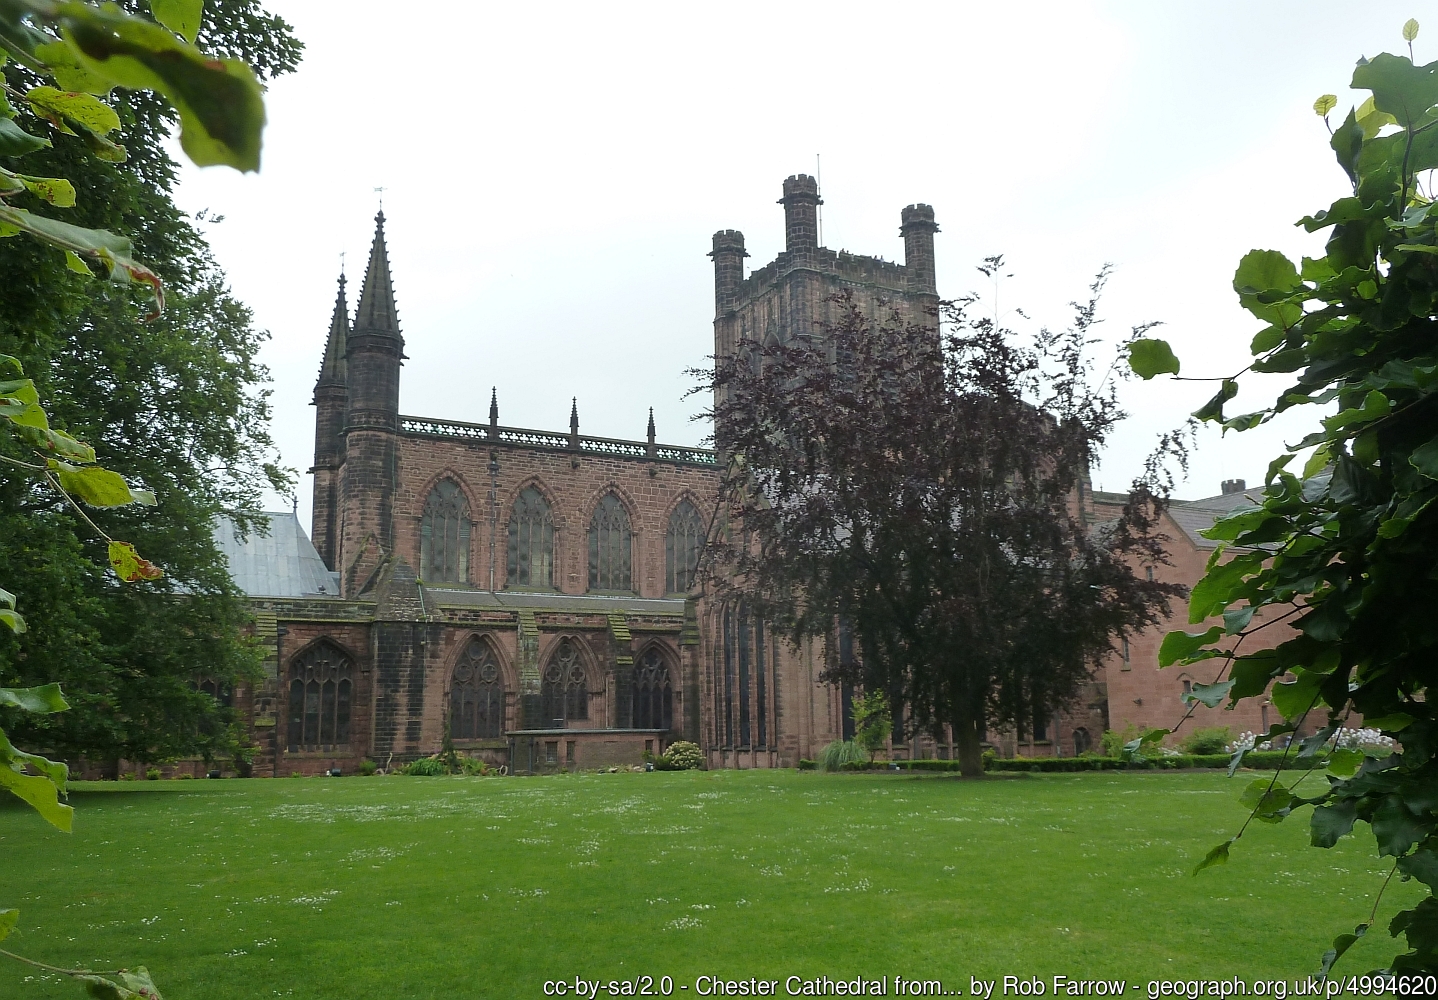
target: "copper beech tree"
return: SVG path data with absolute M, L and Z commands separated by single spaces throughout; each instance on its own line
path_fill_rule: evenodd
M 1147 579 L 1142 567 L 1167 561 L 1157 524 L 1168 490 L 1157 474 L 1135 483 L 1120 518 L 1091 524 L 1083 500 L 1091 462 L 1122 414 L 1114 390 L 1122 365 L 1097 368 L 1088 355 L 1104 271 L 1069 329 L 1025 340 L 988 318 L 975 318 L 973 299 L 945 305 L 942 327 L 904 324 L 897 314 L 875 320 L 845 296 L 837 302 L 841 319 L 818 336 L 767 347 L 748 342 L 703 375 L 714 396 L 715 441 L 725 463 L 720 502 L 728 521 L 715 533 L 716 561 L 730 564 L 750 600 L 795 642 L 814 638 L 829 647 L 839 628 L 851 629 L 860 655 L 847 664 L 829 655 L 828 678 L 887 692 L 907 713 L 909 726 L 936 731 L 950 725 L 963 774 L 982 772 L 981 745 L 993 728 L 1025 729 L 1036 719 L 1072 703 L 1103 657 L 1121 637 L 1154 624 L 1183 588 Z M 993 277 L 1003 261 L 994 257 L 981 270 Z

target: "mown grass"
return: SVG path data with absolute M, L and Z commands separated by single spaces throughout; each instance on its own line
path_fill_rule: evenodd
M 970 976 L 1042 975 L 1126 977 L 1132 983 L 1183 976 L 1295 976 L 1312 972 L 1332 936 L 1365 918 L 1388 868 L 1374 858 L 1366 826 L 1329 852 L 1306 848 L 1306 821 L 1250 828 L 1227 865 L 1190 878 L 1193 863 L 1243 821 L 1236 797 L 1246 779 L 1207 773 L 1104 773 L 995 777 L 973 782 L 938 776 L 745 771 L 562 776 L 546 778 L 324 778 L 80 785 L 74 835 L 51 832 L 19 805 L 0 805 L 0 904 L 21 907 L 21 929 L 4 946 L 45 962 L 147 965 L 170 1000 L 268 997 L 539 998 L 544 980 L 672 975 L 678 996 L 695 996 L 694 977 L 879 976 L 937 979 L 967 993 Z M 75 997 L 77 987 L 13 962 L 0 961 L 0 997 Z M 1350 972 L 1373 968 L 1396 944 L 1375 931 L 1343 959 Z M 1380 908 L 1380 924 L 1416 892 L 1394 880 Z

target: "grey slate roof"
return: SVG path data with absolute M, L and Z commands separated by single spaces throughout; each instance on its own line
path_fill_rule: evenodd
M 265 535 L 253 531 L 244 541 L 237 539 L 233 521 L 224 517 L 217 519 L 214 529 L 217 545 L 227 558 L 232 580 L 248 595 L 254 597 L 295 597 L 320 594 L 339 595 L 339 576 L 327 569 L 293 512 L 265 512 L 262 517 L 268 519 L 269 529 Z
M 1185 533 L 1196 547 L 1203 549 L 1215 549 L 1219 543 L 1200 534 L 1219 520 L 1241 509 L 1255 507 L 1261 503 L 1264 491 L 1262 487 L 1241 491 L 1184 503 L 1176 501 L 1169 507 L 1169 515 Z

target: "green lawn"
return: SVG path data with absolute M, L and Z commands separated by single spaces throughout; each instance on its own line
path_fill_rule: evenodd
M 894 976 L 942 980 L 946 989 L 969 991 L 969 977 L 1019 975 L 1151 978 L 1295 976 L 1312 972 L 1329 939 L 1365 918 L 1388 867 L 1374 859 L 1366 826 L 1329 852 L 1306 848 L 1306 820 L 1251 828 L 1227 865 L 1191 878 L 1193 863 L 1242 822 L 1237 795 L 1250 776 L 1228 780 L 1220 773 L 1101 773 L 1003 777 L 971 783 L 941 776 L 725 771 L 511 778 L 322 778 L 78 785 L 74 835 L 54 833 L 19 805 L 0 805 L 0 904 L 21 907 L 21 929 L 3 946 L 53 964 L 147 965 L 170 1000 L 253 997 L 540 998 L 544 981 L 672 975 L 678 996 L 695 996 L 695 977 Z M 0 961 L 0 997 L 76 997 L 78 989 L 14 962 Z M 1358 973 L 1393 953 L 1394 942 L 1379 931 L 1359 942 L 1340 967 Z M 1417 891 L 1395 880 L 1380 908 L 1380 925 Z

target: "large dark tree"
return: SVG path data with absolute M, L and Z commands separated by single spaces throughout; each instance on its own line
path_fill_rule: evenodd
M 1096 377 L 1085 354 L 1094 320 L 1094 302 L 1080 308 L 1075 326 L 1061 335 L 1043 334 L 1027 345 L 989 319 L 971 319 L 966 302 L 947 306 L 943 337 L 933 326 L 906 325 L 895 315 L 875 321 L 846 301 L 842 320 L 819 337 L 763 348 L 748 343 L 709 373 L 717 444 L 727 465 L 721 488 L 729 524 L 719 535 L 718 561 L 734 566 L 739 586 L 795 639 L 828 641 L 840 627 L 852 630 L 862 654 L 851 665 L 831 656 L 828 676 L 898 695 L 917 726 L 952 726 L 963 774 L 981 773 L 981 743 L 990 727 L 1024 727 L 1037 715 L 1069 705 L 1117 638 L 1153 624 L 1182 588 L 1135 576 L 1134 568 L 1167 560 L 1155 524 L 1164 499 L 1140 481 L 1120 517 L 1094 525 L 1081 496 L 1095 453 L 1122 415 L 1113 390 L 1113 369 Z
M 155 492 L 159 505 L 88 512 L 107 532 L 131 540 L 167 573 L 160 581 L 122 586 L 107 572 L 104 543 L 63 499 L 23 470 L 0 467 L 0 578 L 15 591 L 30 627 L 23 635 L 0 634 L 0 686 L 61 682 L 72 710 L 48 716 L 9 713 L 1 720 L 15 742 L 69 756 L 153 760 L 229 749 L 228 712 L 190 685 L 198 672 L 231 683 L 257 670 L 257 655 L 242 633 L 249 616 L 211 537 L 213 519 L 221 511 L 256 512 L 264 486 L 285 488 L 286 475 L 271 462 L 267 374 L 255 357 L 267 334 L 255 328 L 249 310 L 231 295 L 198 227 L 170 198 L 177 168 L 163 145 L 176 120 L 168 104 L 152 93 L 116 90 L 107 99 L 120 115 L 124 162 L 107 162 L 81 140 L 35 118 L 16 101 L 20 126 L 50 139 L 54 147 L 29 154 L 16 170 L 69 178 L 77 190 L 76 206 L 61 213 L 37 201 L 12 203 L 65 221 L 124 234 L 135 242 L 135 255 L 165 281 L 168 306 L 160 319 L 144 323 L 146 291 L 69 272 L 62 253 L 26 238 L 0 239 L 0 353 L 20 358 L 57 426 L 95 445 L 101 463 Z M 285 22 L 264 12 L 255 0 L 209 0 L 199 43 L 210 52 L 246 59 L 263 78 L 293 70 L 301 49 Z M 12 61 L 3 69 L 9 86 L 22 93 L 39 80 Z M 11 457 L 30 458 L 15 440 L 0 439 Z M 131 2 L 125 8 L 148 17 L 149 5 Z

